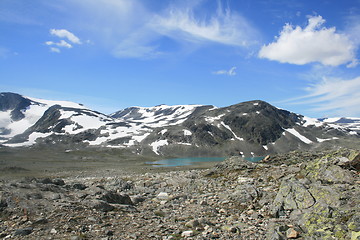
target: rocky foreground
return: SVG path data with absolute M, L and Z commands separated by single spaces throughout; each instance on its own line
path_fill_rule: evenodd
M 181 239 L 354 239 L 360 239 L 360 152 L 352 150 L 342 149 L 334 152 L 307 153 L 295 152 L 269 157 L 261 163 L 252 163 L 233 156 L 210 170 L 196 170 L 97 177 L 49 178 L 30 178 L 19 180 L 1 180 L 0 185 L 0 238 L 5 239 Z

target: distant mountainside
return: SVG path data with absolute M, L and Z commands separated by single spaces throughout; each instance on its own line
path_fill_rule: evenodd
M 324 147 L 328 147 L 332 144 L 341 145 L 345 139 L 359 139 L 360 119 L 341 118 L 336 120 L 332 119 L 312 119 L 284 110 L 279 109 L 263 101 L 251 101 L 221 108 L 203 105 L 179 105 L 173 106 L 161 105 L 147 108 L 141 107 L 131 107 L 114 113 L 109 116 L 87 108 L 80 104 L 62 101 L 51 101 L 25 97 L 15 93 L 0 93 L 0 143 L 4 147 L 21 147 L 42 144 L 60 145 L 69 148 L 90 146 L 99 147 L 127 148 L 138 154 L 147 154 L 173 156 L 243 155 L 248 156 L 258 155 L 262 156 L 273 152 L 285 152 L 298 149 L 308 149 Z
M 327 124 L 336 128 L 338 126 L 347 128 L 351 130 L 360 134 L 360 118 L 348 117 L 342 117 L 340 118 L 326 118 L 318 119 L 321 121 L 327 123 Z

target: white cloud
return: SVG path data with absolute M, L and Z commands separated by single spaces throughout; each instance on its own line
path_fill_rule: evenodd
M 69 41 L 74 44 L 82 44 L 82 43 L 79 38 L 74 35 L 74 34 L 65 29 L 50 29 L 50 34 L 60 38 L 65 38 Z M 61 53 L 60 48 L 72 48 L 73 46 L 68 42 L 63 39 L 61 39 L 57 42 L 51 41 L 46 41 L 45 44 L 49 46 L 56 46 L 54 47 L 50 47 L 50 51 L 52 52 Z
M 347 35 L 341 33 L 337 33 L 335 27 L 327 28 L 322 26 L 326 21 L 320 16 L 314 16 L 308 18 L 308 24 L 304 29 L 299 26 L 294 27 L 290 24 L 286 24 L 280 34 L 273 43 L 271 43 L 262 47 L 258 55 L 261 58 L 265 58 L 283 63 L 288 63 L 302 65 L 314 62 L 319 62 L 324 65 L 337 66 L 348 63 L 348 67 L 355 67 L 357 60 L 355 54 L 357 46 L 355 44 Z
M 209 18 L 205 19 L 201 19 L 195 16 L 193 9 L 170 9 L 163 15 L 159 15 L 155 16 L 152 22 L 152 25 L 156 31 L 163 35 L 179 40 L 192 41 L 192 42 L 201 41 L 209 41 L 227 45 L 246 47 L 252 45 L 258 41 L 256 40 L 258 34 L 255 29 L 245 18 L 238 14 L 230 11 L 230 9 L 223 10 L 221 6 L 219 6 L 216 13 Z
M 294 99 L 290 100 L 290 103 L 299 104 L 305 104 L 310 106 L 310 111 L 324 114 L 325 113 L 330 116 L 360 116 L 360 76 L 352 79 L 332 78 L 326 77 L 320 82 L 313 84 L 306 88 L 306 91 L 310 94 Z
M 51 46 L 51 45 L 55 45 L 59 47 L 72 48 L 72 45 L 67 42 L 64 40 L 60 40 L 60 42 L 55 42 L 49 41 L 45 42 L 45 44 Z
M 236 67 L 233 67 L 228 70 L 220 70 L 213 72 L 213 74 L 218 75 L 222 75 L 235 76 L 236 74 Z
M 50 29 L 50 34 L 51 34 L 60 38 L 66 38 L 71 42 L 75 44 L 82 44 L 82 43 L 79 38 L 72 33 L 65 29 Z
M 50 50 L 51 52 L 60 53 L 61 52 L 59 48 L 51 47 Z

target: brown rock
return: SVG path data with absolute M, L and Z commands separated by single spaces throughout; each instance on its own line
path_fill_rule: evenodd
M 289 228 L 286 233 L 287 237 L 287 239 L 295 239 L 299 237 L 299 232 L 297 231 L 293 228 Z

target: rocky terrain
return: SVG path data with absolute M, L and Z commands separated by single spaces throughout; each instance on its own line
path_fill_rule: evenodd
M 90 177 L 81 175 L 63 178 L 55 175 L 49 178 L 2 179 L 0 183 L 0 238 L 5 239 L 182 239 L 354 239 L 360 239 L 360 154 L 359 150 L 340 149 L 335 151 L 309 152 L 292 152 L 285 154 L 269 156 L 259 163 L 248 162 L 238 157 L 232 157 L 210 169 L 162 172 L 152 172 L 141 174 L 120 172 L 114 173 L 98 172 Z

